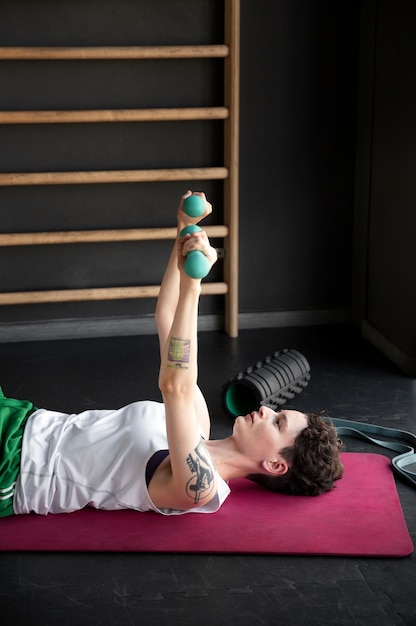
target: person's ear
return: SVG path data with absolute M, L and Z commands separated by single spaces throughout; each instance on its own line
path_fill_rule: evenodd
M 262 465 L 263 469 L 268 473 L 276 476 L 285 474 L 288 470 L 288 465 L 286 461 L 281 456 L 277 459 L 271 460 L 263 460 Z

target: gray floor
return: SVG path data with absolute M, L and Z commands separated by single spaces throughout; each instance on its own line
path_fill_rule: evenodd
M 2 553 L 0 557 L 0 594 L 1 620 L 3 624 L 62 625 L 198 624 L 253 626 L 263 624 L 281 624 L 303 626 L 338 624 L 393 626 L 416 625 L 416 555 L 399 559 L 365 558 L 215 555 L 44 553 Z M 207 332 L 200 335 L 200 380 L 213 414 L 213 436 L 227 435 L 231 422 L 221 411 L 221 389 L 223 384 L 238 371 L 285 347 L 298 349 L 309 359 L 312 377 L 309 386 L 291 402 L 291 407 L 306 410 L 325 409 L 332 415 L 416 432 L 416 381 L 405 376 L 349 328 L 333 327 L 242 331 L 237 341 L 221 333 Z M 159 397 L 156 384 L 158 360 L 156 337 L 141 337 L 1 345 L 0 383 L 7 395 L 32 399 L 36 405 L 71 411 L 119 406 L 138 399 Z M 416 491 L 398 479 L 397 484 L 406 520 L 414 543 L 416 538 Z M 381 452 L 368 444 L 355 440 L 346 440 L 347 450 Z

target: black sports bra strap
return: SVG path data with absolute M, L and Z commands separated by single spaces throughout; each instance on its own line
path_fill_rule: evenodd
M 157 451 L 152 455 L 148 461 L 146 466 L 145 475 L 146 485 L 148 486 L 156 470 L 162 462 L 169 454 L 169 449 L 163 449 L 158 451 Z

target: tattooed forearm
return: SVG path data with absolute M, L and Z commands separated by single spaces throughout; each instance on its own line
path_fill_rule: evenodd
M 188 369 L 189 365 L 190 353 L 191 341 L 186 339 L 182 339 L 171 337 L 169 342 L 168 355 L 168 367 L 172 367 L 180 369 Z
M 214 485 L 214 473 L 211 461 L 203 445 L 201 443 L 194 449 L 195 454 L 189 454 L 186 460 L 189 468 L 193 475 L 187 484 L 186 488 L 188 496 L 191 497 L 196 504 L 202 499 L 207 498 L 212 492 Z

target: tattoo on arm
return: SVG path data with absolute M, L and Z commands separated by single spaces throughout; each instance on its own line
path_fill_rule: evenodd
M 212 492 L 214 485 L 214 474 L 213 467 L 205 448 L 200 442 L 194 450 L 195 454 L 189 454 L 186 460 L 189 468 L 193 475 L 188 482 L 186 487 L 187 495 L 194 500 L 195 504 L 208 497 Z
M 191 341 L 190 340 L 171 337 L 169 342 L 168 355 L 168 367 L 182 369 L 188 369 L 190 354 Z

